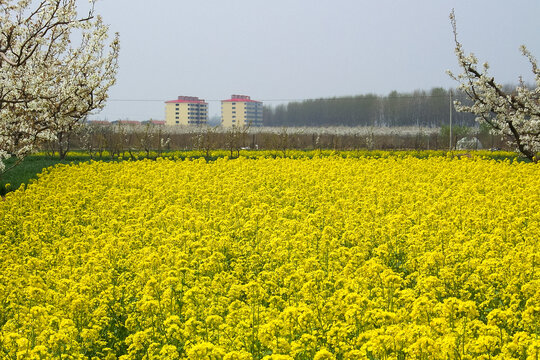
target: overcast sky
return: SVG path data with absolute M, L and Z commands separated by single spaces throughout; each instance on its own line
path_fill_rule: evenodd
M 481 62 L 489 61 L 492 75 L 501 83 L 515 83 L 521 74 L 527 80 L 532 80 L 529 64 L 519 51 L 519 45 L 524 44 L 540 59 L 540 0 L 534 0 L 370 0 L 272 0 L 205 0 L 191 1 L 169 0 L 100 0 L 96 7 L 97 11 L 111 27 L 111 31 L 120 33 L 121 40 L 120 67 L 116 84 L 111 90 L 108 105 L 95 119 L 129 119 L 133 120 L 164 119 L 164 101 L 174 99 L 180 95 L 197 96 L 209 101 L 210 116 L 220 114 L 220 99 L 229 98 L 231 94 L 245 94 L 271 105 L 281 101 L 374 93 L 384 95 L 393 90 L 408 91 L 438 87 L 450 88 L 457 86 L 444 72 L 448 69 L 457 72 L 452 32 L 448 17 L 451 9 L 455 7 L 459 37 L 466 51 L 475 53 Z

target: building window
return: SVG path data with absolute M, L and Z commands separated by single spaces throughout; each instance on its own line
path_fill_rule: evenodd
M 179 124 L 179 121 L 176 121 L 176 124 Z

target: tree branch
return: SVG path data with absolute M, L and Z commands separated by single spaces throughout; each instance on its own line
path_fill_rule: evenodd
M 16 66 L 17 64 L 9 59 L 4 52 L 0 52 L 0 57 L 9 64 L 13 66 Z M 1 65 L 1 61 L 0 63 Z

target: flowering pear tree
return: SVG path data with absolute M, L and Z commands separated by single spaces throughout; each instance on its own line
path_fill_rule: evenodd
M 119 41 L 118 34 L 108 43 L 108 27 L 94 11 L 94 0 L 90 0 L 90 10 L 84 17 L 77 13 L 76 0 L 0 0 L 0 173 L 7 171 L 4 160 L 14 155 L 20 161 L 34 150 L 43 140 L 55 140 L 66 135 L 79 121 L 95 110 L 103 108 L 110 87 L 114 84 L 118 66 Z
M 448 72 L 451 77 L 460 83 L 459 87 L 468 97 L 472 101 L 472 105 L 464 105 L 459 101 L 454 102 L 457 111 L 468 112 L 475 114 L 479 123 L 488 125 L 494 134 L 503 136 L 509 143 L 517 148 L 520 153 L 532 161 L 538 162 L 538 154 L 540 150 L 540 70 L 534 57 L 523 44 L 520 49 L 522 53 L 530 62 L 535 79 L 535 88 L 528 87 L 521 78 L 517 87 L 511 92 L 503 90 L 503 86 L 497 83 L 493 77 L 488 74 L 489 66 L 486 62 L 479 68 L 477 58 L 472 54 L 466 55 L 461 44 L 457 38 L 457 30 L 454 10 L 450 15 L 456 47 L 455 51 L 459 65 L 464 72 L 458 75 Z

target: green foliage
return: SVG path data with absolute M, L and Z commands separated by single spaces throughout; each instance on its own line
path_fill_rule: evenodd
M 386 96 L 371 94 L 320 99 L 312 99 L 299 102 L 291 102 L 286 105 L 280 105 L 274 108 L 265 106 L 264 121 L 265 126 L 414 126 L 437 127 L 447 123 L 450 109 L 450 95 L 447 89 L 439 88 L 434 88 L 428 91 L 416 90 L 411 93 L 400 93 L 394 90 Z M 457 125 L 466 126 L 471 126 L 475 123 L 473 114 L 453 113 L 454 121 Z M 453 91 L 452 99 L 458 99 L 463 102 L 467 102 L 465 95 L 458 91 Z
M 475 129 L 471 127 L 467 126 L 463 126 L 455 125 L 457 126 L 452 126 L 452 148 L 455 148 L 457 141 L 462 138 L 472 134 L 475 132 Z M 443 139 L 449 139 L 450 135 L 450 126 L 446 125 L 443 125 L 440 130 L 440 134 Z
M 66 160 L 53 159 L 43 156 L 29 156 L 20 165 L 15 167 L 1 176 L 0 181 L 0 196 L 4 196 L 9 191 L 19 188 L 21 185 L 26 184 L 37 178 L 37 174 L 42 172 L 43 169 L 52 166 L 62 163 L 66 164 L 70 162 Z M 9 167 L 17 160 L 12 158 L 6 161 L 6 166 Z

